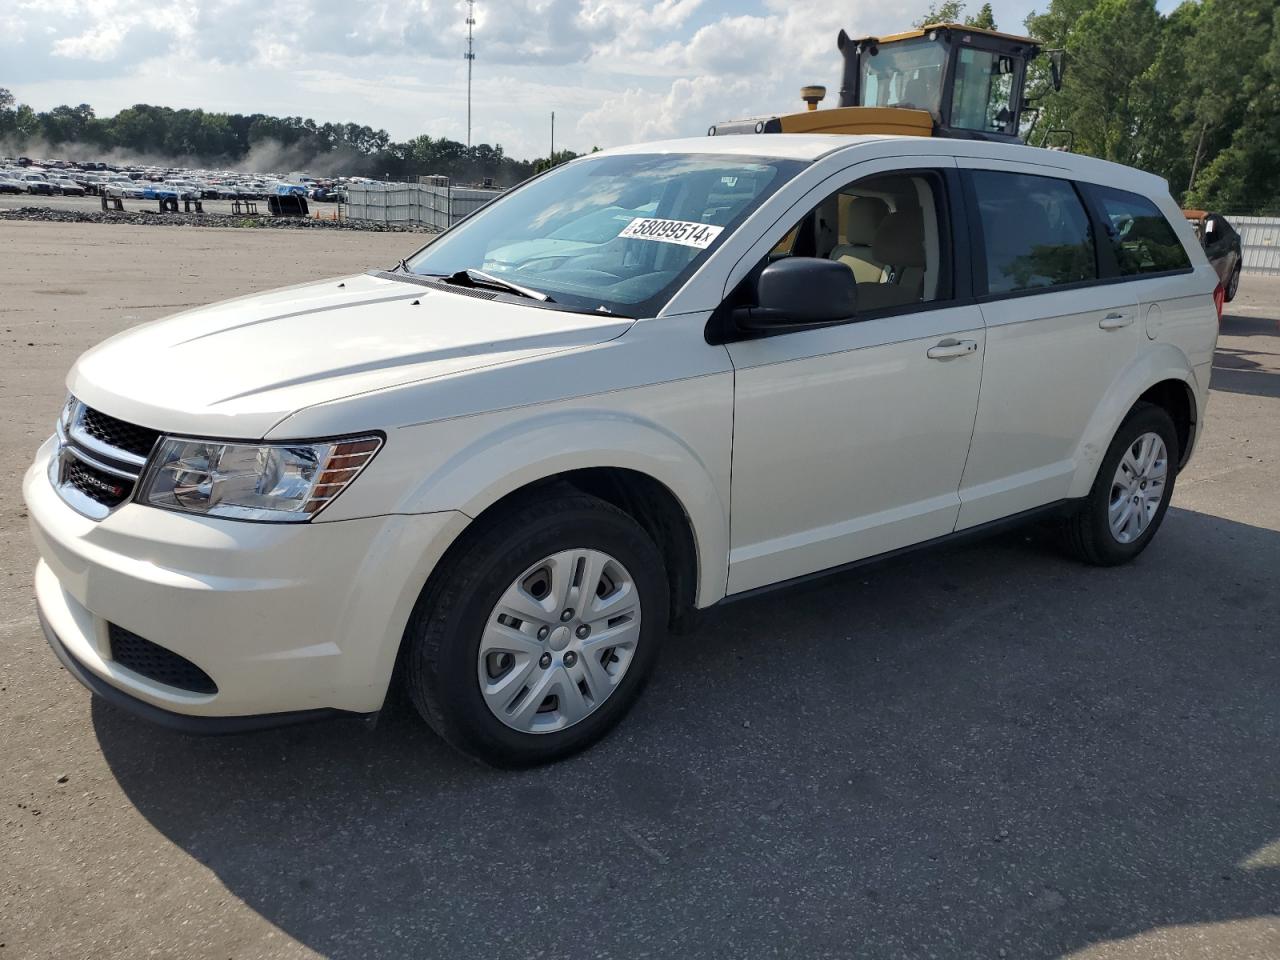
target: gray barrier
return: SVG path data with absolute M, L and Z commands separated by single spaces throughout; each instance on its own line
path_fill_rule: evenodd
M 363 219 L 386 223 L 419 224 L 443 230 L 501 194 L 503 190 L 454 186 L 438 183 L 382 183 L 352 184 L 348 189 L 347 216 L 352 219 Z
M 1280 275 L 1280 217 L 1251 217 L 1226 215 L 1229 221 L 1241 235 L 1243 258 L 1243 272 L 1251 274 Z

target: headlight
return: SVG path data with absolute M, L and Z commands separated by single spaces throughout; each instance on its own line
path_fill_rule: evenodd
M 306 444 L 293 443 L 246 445 L 167 437 L 159 443 L 139 500 L 150 505 L 213 516 L 258 521 L 305 522 L 336 498 L 370 461 L 383 443 L 379 436 L 368 436 Z

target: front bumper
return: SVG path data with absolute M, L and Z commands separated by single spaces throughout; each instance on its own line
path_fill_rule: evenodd
M 64 668 L 93 693 L 108 702 L 153 723 L 187 734 L 212 735 L 240 733 L 340 717 L 366 718 L 377 714 L 358 714 L 327 708 L 279 713 L 228 717 L 187 715 L 158 707 L 131 695 L 107 682 L 89 670 L 71 654 L 52 629 L 41 611 L 38 617 L 46 640 Z
M 50 641 L 73 673 L 98 694 L 108 687 L 137 703 L 185 717 L 233 719 L 250 726 L 262 724 L 260 715 L 323 711 L 365 714 L 381 709 L 407 619 L 428 574 L 468 519 L 456 512 L 294 524 L 248 523 L 176 513 L 129 503 L 97 522 L 78 514 L 59 497 L 48 478 L 48 463 L 56 445 L 51 441 L 42 447 L 23 481 L 31 531 L 41 558 L 34 577 L 38 609 Z M 194 663 L 216 682 L 216 693 L 198 693 L 156 682 L 113 661 L 108 624 L 117 625 Z

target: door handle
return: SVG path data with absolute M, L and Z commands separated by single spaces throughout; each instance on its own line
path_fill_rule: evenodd
M 1132 314 L 1118 313 L 1114 312 L 1106 315 L 1103 319 L 1099 321 L 1099 327 L 1104 330 L 1110 330 L 1119 329 L 1132 324 L 1134 319 Z
M 978 343 L 974 340 L 957 340 L 949 338 L 928 349 L 927 358 L 938 360 L 946 360 L 969 355 L 977 353 Z

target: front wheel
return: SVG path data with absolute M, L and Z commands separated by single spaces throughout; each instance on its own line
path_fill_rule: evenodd
M 636 699 L 655 662 L 668 619 L 669 590 L 661 554 L 644 530 L 628 515 L 596 497 L 564 491 L 481 520 L 451 557 L 442 576 L 423 591 L 406 632 L 406 678 L 412 699 L 423 717 L 446 741 L 468 755 L 496 766 L 525 766 L 556 760 L 589 746 L 619 722 Z
M 1137 404 L 1120 426 L 1103 460 L 1090 493 L 1066 521 L 1067 543 L 1079 557 L 1089 563 L 1106 566 L 1128 562 L 1144 550 L 1161 524 L 1173 493 L 1179 452 L 1176 428 L 1166 410 L 1147 403 Z

